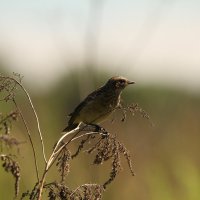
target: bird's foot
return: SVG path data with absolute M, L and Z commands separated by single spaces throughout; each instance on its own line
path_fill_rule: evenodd
M 107 137 L 111 134 L 104 129 L 104 131 L 100 133 L 102 137 L 102 139 L 107 138 L 109 138 Z
M 82 129 L 85 131 L 93 131 L 100 134 L 102 137 L 103 138 L 107 137 L 109 134 L 109 132 L 105 129 L 102 127 L 96 124 L 88 124 L 87 126 Z
M 107 130 L 102 127 L 98 125 L 94 124 L 95 128 L 95 131 L 101 134 L 103 138 L 107 137 L 109 134 L 109 132 L 107 131 L 105 131 Z

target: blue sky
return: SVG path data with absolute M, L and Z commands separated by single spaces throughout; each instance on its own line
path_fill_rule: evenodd
M 9 65 L 11 71 L 16 71 L 22 73 L 27 77 L 31 76 L 29 80 L 34 81 L 36 77 L 41 77 L 47 84 L 53 81 L 65 72 L 69 71 L 70 67 L 75 64 L 83 67 L 87 57 L 87 45 L 93 45 L 92 53 L 98 70 L 104 65 L 110 66 L 110 70 L 117 71 L 126 76 L 136 77 L 137 82 L 146 83 L 157 83 L 180 86 L 195 90 L 200 88 L 200 6 L 200 1 L 195 0 L 127 0 L 30 0 L 0 0 L 0 49 L 1 57 L 5 58 Z M 90 41 L 94 35 L 94 43 Z

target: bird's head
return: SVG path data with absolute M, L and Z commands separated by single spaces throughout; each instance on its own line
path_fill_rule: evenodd
M 136 82 L 130 81 L 129 80 L 125 78 L 120 76 L 118 76 L 110 78 L 106 84 L 108 86 L 114 89 L 115 90 L 121 91 L 122 90 L 127 86 L 131 84 L 133 84 Z

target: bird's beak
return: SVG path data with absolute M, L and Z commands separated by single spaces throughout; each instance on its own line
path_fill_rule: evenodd
M 130 84 L 135 84 L 135 82 L 133 81 L 127 81 L 128 86 Z

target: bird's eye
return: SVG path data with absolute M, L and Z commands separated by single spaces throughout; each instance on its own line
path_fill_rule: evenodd
M 119 84 L 124 84 L 126 82 L 123 80 L 118 81 L 121 83 Z

